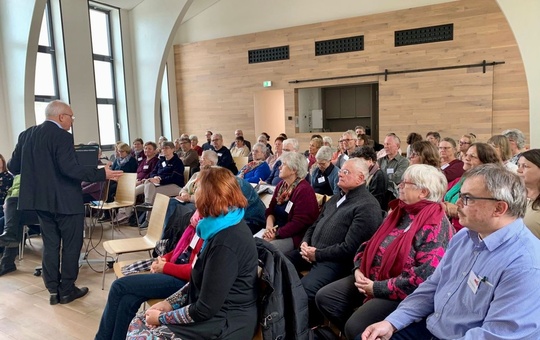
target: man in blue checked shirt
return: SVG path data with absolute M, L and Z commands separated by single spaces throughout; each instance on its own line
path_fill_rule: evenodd
M 398 309 L 381 322 L 369 326 L 360 337 L 364 340 L 391 339 L 540 339 L 540 289 L 540 242 L 527 228 L 522 221 L 527 203 L 524 186 L 516 175 L 495 164 L 489 164 L 474 168 L 464 175 L 465 180 L 457 203 L 460 224 L 467 226 L 453 237 L 441 262 L 433 274 L 399 305 Z

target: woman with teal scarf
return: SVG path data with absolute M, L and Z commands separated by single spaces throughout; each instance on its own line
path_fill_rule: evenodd
M 491 145 L 484 143 L 475 143 L 470 146 L 462 160 L 464 164 L 462 168 L 466 171 L 483 164 L 493 163 L 502 165 L 501 161 L 495 150 Z M 456 203 L 458 199 L 463 181 L 461 176 L 448 184 L 448 190 L 444 197 L 445 211 L 457 231 L 464 227 L 459 222 Z
M 247 202 L 235 178 L 229 170 L 218 166 L 200 171 L 198 186 L 195 193 L 195 204 L 202 218 L 197 225 L 196 232 L 205 242 L 192 270 L 190 281 L 185 287 L 162 302 L 156 304 L 146 311 L 138 314 L 132 321 L 126 339 L 251 339 L 257 327 L 257 273 L 258 257 L 255 243 L 249 228 L 243 220 L 244 212 Z

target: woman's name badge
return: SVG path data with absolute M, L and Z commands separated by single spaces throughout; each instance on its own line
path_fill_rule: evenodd
M 325 178 L 326 177 L 320 177 L 316 180 L 318 180 L 318 183 L 324 183 L 326 181 Z
M 166 161 L 163 161 L 162 163 L 162 167 L 166 167 L 167 165 Z
M 137 162 L 138 160 L 139 162 L 143 160 L 142 159 L 144 158 L 141 157 L 137 158 Z
M 194 235 L 189 246 L 191 249 L 195 249 L 196 246 L 198 241 L 201 238 L 196 234 L 194 234 Z
M 294 202 L 290 201 L 287 204 L 286 209 L 285 207 L 285 212 L 288 213 L 290 213 L 291 209 L 292 209 L 293 203 Z
M 149 165 L 144 165 L 143 168 L 145 170 L 147 170 L 149 167 Z

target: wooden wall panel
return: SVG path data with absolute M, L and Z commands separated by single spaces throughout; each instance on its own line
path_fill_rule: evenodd
M 510 28 L 495 0 L 464 0 L 455 2 L 264 32 L 175 46 L 176 77 L 178 94 L 179 122 L 181 132 L 194 133 L 202 136 L 206 129 L 223 133 L 226 143 L 231 142 L 235 128 L 242 128 L 248 140 L 253 141 L 261 131 L 254 131 L 254 93 L 263 91 L 262 82 L 269 79 L 274 83 L 270 90 L 283 89 L 285 96 L 285 114 L 274 117 L 284 121 L 286 133 L 301 140 L 305 150 L 310 134 L 296 133 L 295 120 L 287 120 L 288 116 L 297 117 L 296 89 L 313 87 L 380 82 L 380 137 L 393 130 L 404 139 L 408 132 L 414 131 L 423 134 L 431 130 L 440 130 L 444 136 L 458 137 L 465 132 L 476 132 L 484 139 L 507 128 L 519 128 L 528 135 L 529 130 L 528 97 L 526 78 L 519 50 Z M 394 30 L 454 23 L 454 41 L 398 47 L 394 47 Z M 489 67 L 485 74 L 478 69 L 442 71 L 390 76 L 387 81 L 378 76 L 289 84 L 289 81 L 370 73 L 383 71 L 448 66 L 478 63 L 483 61 L 505 61 L 504 65 Z M 314 57 L 314 41 L 345 37 L 364 34 L 365 51 Z M 290 45 L 290 60 L 255 64 L 247 64 L 247 50 Z M 328 133 L 336 140 L 341 133 Z

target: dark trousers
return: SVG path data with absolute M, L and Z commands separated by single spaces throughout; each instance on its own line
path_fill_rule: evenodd
M 352 264 L 350 263 L 345 264 L 337 262 L 317 262 L 310 264 L 301 257 L 298 249 L 288 252 L 286 255 L 296 268 L 298 272 L 309 269 L 309 273 L 300 279 L 308 297 L 309 315 L 310 323 L 311 327 L 320 324 L 323 320 L 322 316 L 316 306 L 315 301 L 315 296 L 320 289 L 328 284 L 344 277 L 350 273 Z
M 5 231 L 7 233 L 15 237 L 15 238 L 19 243 L 21 241 L 23 232 L 23 225 L 22 221 L 23 215 L 23 211 L 17 210 L 18 201 L 18 197 L 8 197 L 5 202 L 6 210 L 5 208 L 4 222 L 4 226 L 2 226 L 0 234 Z M 0 266 L 4 269 L 11 268 L 15 268 L 15 259 L 19 252 L 19 247 L 7 248 L 7 246 L 4 250 L 2 257 L 0 261 Z
M 368 325 L 381 321 L 398 307 L 399 301 L 376 298 L 371 299 L 364 303 L 365 295 L 359 292 L 354 285 L 354 275 L 349 276 L 329 284 L 319 290 L 316 296 L 316 303 L 319 310 L 325 317 L 342 331 L 348 339 L 354 339 L 357 335 L 362 333 Z
M 133 275 L 123 277 L 114 281 L 111 286 L 108 298 L 95 339 L 120 340 L 125 340 L 129 325 L 142 303 L 149 299 L 167 298 L 185 285 L 184 281 L 169 275 L 161 274 Z
M 78 275 L 79 265 L 79 257 L 83 242 L 84 214 L 74 214 L 70 215 L 58 214 L 42 211 L 37 211 L 42 231 L 43 247 L 43 255 L 42 264 L 44 285 L 52 295 L 58 293 L 61 297 L 70 294 L 73 289 Z
M 394 340 L 439 340 L 437 337 L 433 336 L 426 326 L 426 320 L 425 318 L 417 322 L 415 322 L 394 334 L 391 339 Z

